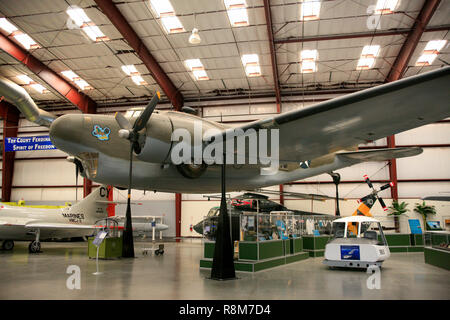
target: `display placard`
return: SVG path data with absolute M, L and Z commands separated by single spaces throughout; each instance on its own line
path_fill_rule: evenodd
M 360 247 L 358 246 L 348 246 L 342 245 L 341 248 L 341 260 L 360 260 Z
M 32 151 L 51 150 L 56 149 L 52 143 L 49 136 L 26 136 L 22 137 L 5 137 L 5 152 L 26 151 Z
M 107 234 L 107 231 L 102 231 L 100 232 L 99 232 L 95 238 L 92 243 L 96 246 L 99 247 L 105 238 Z
M 410 227 L 411 233 L 414 234 L 422 234 L 422 230 L 421 228 L 420 221 L 417 219 L 410 219 L 408 220 Z

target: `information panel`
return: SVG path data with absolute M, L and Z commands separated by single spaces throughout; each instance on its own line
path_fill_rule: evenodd
M 56 149 L 52 143 L 49 136 L 28 136 L 24 137 L 7 137 L 5 140 L 5 152 L 22 151 L 28 151 L 47 150 L 51 150 Z

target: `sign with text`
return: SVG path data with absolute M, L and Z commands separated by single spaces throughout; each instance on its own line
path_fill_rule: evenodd
M 49 136 L 30 136 L 26 137 L 9 137 L 5 138 L 5 152 L 22 151 L 30 151 L 47 150 L 51 150 L 56 149 L 50 140 Z

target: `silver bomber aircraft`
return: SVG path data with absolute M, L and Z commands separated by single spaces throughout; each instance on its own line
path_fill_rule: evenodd
M 30 206 L 5 203 L 0 203 L 0 240 L 3 240 L 2 245 L 2 249 L 7 250 L 12 250 L 14 246 L 14 241 L 31 241 L 29 245 L 29 253 L 35 253 L 40 252 L 41 247 L 40 240 L 56 238 L 79 237 L 92 235 L 99 226 L 95 226 L 97 221 L 107 218 L 108 194 L 108 189 L 102 185 L 85 198 L 72 206 L 65 206 L 50 208 L 47 206 Z
M 258 188 L 290 182 L 325 173 L 366 161 L 381 161 L 420 154 L 423 150 L 419 148 L 402 148 L 367 150 L 357 151 L 357 145 L 365 143 L 441 120 L 450 116 L 450 66 L 371 88 L 306 107 L 242 125 L 239 130 L 253 129 L 257 132 L 262 129 L 279 129 L 279 170 L 269 175 L 260 174 L 264 164 L 227 164 L 226 191 L 252 190 Z M 24 89 L 3 78 L 0 82 L 0 95 L 13 104 L 31 121 L 49 127 L 51 140 L 57 148 L 71 155 L 82 175 L 98 183 L 123 188 L 128 188 L 129 176 L 130 142 L 132 140 L 133 160 L 132 188 L 136 189 L 183 193 L 212 193 L 220 191 L 221 166 L 216 164 L 174 164 L 170 155 L 172 149 L 180 142 L 172 141 L 172 132 L 181 128 L 194 133 L 194 123 L 202 123 L 202 134 L 213 128 L 219 133 L 209 137 L 203 135 L 202 148 L 208 146 L 210 139 L 225 138 L 231 127 L 182 112 L 150 110 L 145 118 L 145 122 L 135 126 L 142 118 L 142 112 L 136 112 L 132 117 L 90 114 L 69 114 L 58 117 L 38 108 Z

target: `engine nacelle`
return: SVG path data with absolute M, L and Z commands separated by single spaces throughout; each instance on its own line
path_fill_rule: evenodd
M 181 164 L 176 166 L 177 170 L 185 177 L 191 179 L 199 178 L 206 170 L 207 168 L 207 164 L 203 163 L 199 165 L 195 164 Z
M 170 162 L 170 153 L 172 145 L 171 136 L 173 129 L 170 119 L 164 114 L 157 113 L 155 112 L 150 119 L 149 123 L 147 124 L 146 131 L 145 144 L 143 145 L 140 153 L 136 155 L 139 160 L 154 163 L 161 163 Z

